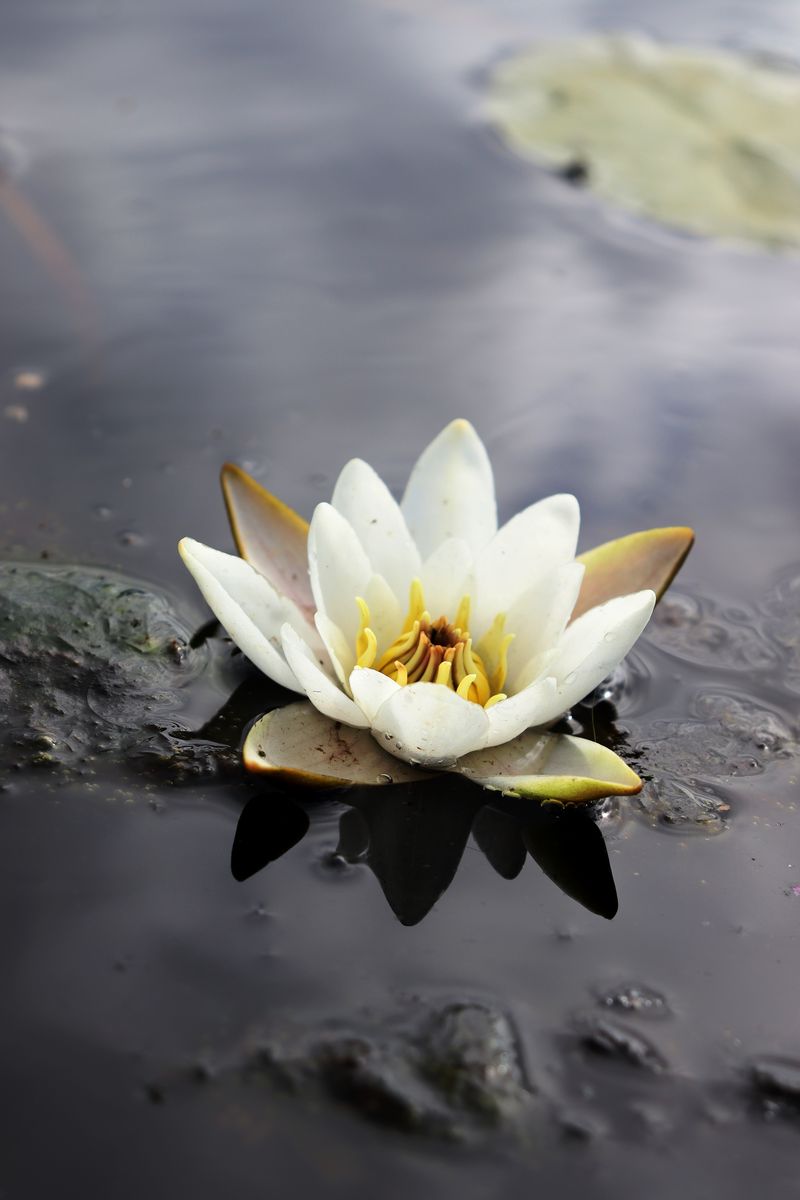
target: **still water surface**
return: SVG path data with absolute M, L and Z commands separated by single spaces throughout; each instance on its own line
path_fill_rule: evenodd
M 583 503 L 584 547 L 645 525 L 692 523 L 699 537 L 679 587 L 730 609 L 761 603 L 775 576 L 799 559 L 799 259 L 686 238 L 621 213 L 508 155 L 480 119 L 481 81 L 498 54 L 540 37 L 633 27 L 670 39 L 795 54 L 800 26 L 792 4 L 670 5 L 353 1 L 97 3 L 6 0 L 0 49 L 0 407 L 2 411 L 0 533 L 5 556 L 108 564 L 170 590 L 195 625 L 205 616 L 174 547 L 184 533 L 221 547 L 230 544 L 216 476 L 223 459 L 239 461 L 307 516 L 349 456 L 364 456 L 398 490 L 418 450 L 454 414 L 474 421 L 494 458 L 502 516 L 551 491 L 574 491 Z M 5 1075 L 1 1188 L 12 1196 L 216 1194 L 409 1195 L 549 1194 L 615 1196 L 796 1194 L 798 1129 L 743 1099 L 747 1064 L 758 1054 L 800 1055 L 797 1015 L 800 854 L 796 775 L 785 762 L 719 787 L 730 808 L 722 833 L 656 829 L 632 808 L 601 821 L 620 906 L 613 921 L 576 903 L 529 860 L 516 880 L 502 879 L 471 839 L 451 886 L 420 923 L 400 925 L 369 866 L 332 860 L 343 806 L 311 799 L 309 834 L 270 867 L 236 882 L 229 857 L 240 812 L 257 789 L 241 779 L 169 789 L 101 773 L 89 788 L 16 772 L 0 795 L 3 988 L 0 1048 Z M 386 1132 L 332 1105 L 315 1106 L 229 1079 L 153 1100 L 152 1082 L 203 1056 L 234 1055 L 253 1030 L 289 1019 L 312 1026 L 331 1016 L 395 1011 L 413 996 L 479 998 L 509 1011 L 518 1031 L 529 1076 L 548 1102 L 525 1147 L 457 1148 Z M 765 704 L 796 728 L 796 696 L 777 669 L 689 661 L 650 638 L 639 652 L 638 684 L 619 702 L 623 731 L 641 711 L 681 723 L 705 691 Z M 643 983 L 667 995 L 673 1016 L 645 1029 L 670 1065 L 667 1077 L 643 1080 L 623 1064 L 587 1062 L 575 1049 L 574 1023 L 606 986 Z M 186 724 L 199 728 L 226 699 L 222 682 L 188 692 Z M 597 1135 L 579 1143 L 564 1138 L 559 1113 L 586 1117 Z M 19 388 L 17 372 L 41 372 L 43 387 Z

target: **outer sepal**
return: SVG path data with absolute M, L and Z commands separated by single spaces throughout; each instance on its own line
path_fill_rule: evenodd
M 302 517 L 272 494 L 238 466 L 227 462 L 221 469 L 221 485 L 231 528 L 238 552 L 282 594 L 289 597 L 312 618 L 314 606 L 308 579 L 308 524 Z
M 641 790 L 642 783 L 638 776 L 610 749 L 587 739 L 529 730 L 512 741 L 486 750 L 474 752 L 459 761 L 454 770 L 487 789 L 528 798 L 549 799 L 568 803 L 589 801 L 610 795 L 633 794 Z
M 431 776 L 384 752 L 367 730 L 354 728 L 328 719 L 308 702 L 299 702 L 274 710 L 259 718 L 248 732 L 243 749 L 243 761 L 247 770 L 299 785 L 322 787 L 370 786 L 414 782 Z
M 577 561 L 584 565 L 585 572 L 580 592 L 571 619 L 574 620 L 588 610 L 613 598 L 647 589 L 654 591 L 658 600 L 670 584 L 685 560 L 694 542 L 694 531 L 687 527 L 665 527 L 637 532 L 601 545 L 578 556 Z
M 336 787 L 408 784 L 432 778 L 434 773 L 424 771 L 385 753 L 368 731 L 350 727 L 328 719 L 305 701 L 274 710 L 257 720 L 248 733 L 242 753 L 246 769 L 284 782 L 313 787 Z M 643 786 L 637 775 L 611 750 L 582 738 L 528 731 L 505 745 L 467 755 L 456 763 L 452 771 L 487 789 L 525 797 L 572 802 L 589 801 L 612 794 L 633 794 Z

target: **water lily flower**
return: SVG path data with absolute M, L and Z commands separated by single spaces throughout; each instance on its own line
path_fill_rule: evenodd
M 240 557 L 220 552 L 185 537 L 179 551 L 214 613 L 243 653 L 268 677 L 311 701 L 270 714 L 253 728 L 245 746 L 246 766 L 338 782 L 408 778 L 410 768 L 457 770 L 489 787 L 572 799 L 639 789 L 639 778 L 609 750 L 586 741 L 541 732 L 596 687 L 626 655 L 648 622 L 658 593 L 667 586 L 692 544 L 691 530 L 670 528 L 630 535 L 576 559 L 580 509 L 574 495 L 555 495 L 534 503 L 498 528 L 493 474 L 485 447 L 469 422 L 456 419 L 421 453 L 399 504 L 375 471 L 359 458 L 349 462 L 338 477 L 331 501 L 317 505 L 310 526 L 236 467 L 223 467 L 223 488 Z M 332 743 L 325 730 L 339 730 Z

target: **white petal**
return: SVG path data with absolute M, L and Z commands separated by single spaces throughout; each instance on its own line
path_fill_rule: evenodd
M 580 521 L 579 504 L 573 495 L 561 494 L 548 497 L 528 507 L 505 524 L 476 558 L 476 605 L 474 635 L 479 638 L 499 612 L 506 612 L 522 594 L 536 584 L 551 570 L 574 560 Z
M 373 575 L 367 584 L 363 597 L 370 611 L 370 626 L 376 636 L 379 656 L 397 639 L 401 631 L 406 610 L 406 601 L 402 606 L 387 582 L 381 575 Z
M 515 635 L 508 651 L 508 675 L 504 690 L 511 694 L 520 691 L 544 672 L 549 653 L 555 648 L 566 627 L 580 592 L 584 570 L 582 563 L 571 562 L 547 573 L 512 605 L 507 614 L 506 631 Z
M 309 567 L 312 591 L 317 609 L 329 616 L 340 629 L 348 642 L 354 645 L 360 625 L 360 616 L 355 597 L 363 596 L 372 573 L 368 558 L 357 536 L 347 520 L 328 503 L 317 505 L 309 530 Z
M 418 551 L 399 506 L 380 477 L 368 464 L 359 459 L 353 459 L 343 469 L 336 483 L 331 504 L 349 523 L 358 537 L 375 573 L 382 575 L 397 596 L 406 599 L 412 579 L 419 574 L 420 560 Z
M 557 677 L 559 689 L 559 711 L 554 717 L 565 711 L 584 697 L 623 660 L 647 624 L 655 603 L 655 592 L 647 590 L 616 598 L 585 613 L 567 628 L 547 669 Z
M 400 685 L 386 675 L 372 669 L 357 668 L 350 674 L 349 685 L 355 700 L 371 723 L 381 707 L 396 691 L 400 690 Z
M 191 539 L 185 538 L 178 544 L 181 557 L 197 583 L 210 608 L 239 648 L 258 669 L 283 686 L 302 693 L 304 689 L 285 660 L 281 650 L 280 627 L 288 621 L 304 630 L 311 629 L 294 604 L 285 597 L 279 596 L 272 587 L 257 571 L 241 558 L 215 550 Z
M 315 615 L 315 623 L 336 675 L 343 687 L 346 687 L 346 682 L 355 663 L 355 646 L 348 644 L 343 634 L 337 625 L 325 614 L 319 611 Z
M 552 721 L 558 713 L 559 698 L 556 680 L 550 676 L 535 682 L 521 692 L 491 706 L 487 711 L 489 730 L 486 746 L 493 747 L 511 740 L 527 729 Z
M 441 542 L 453 537 L 465 539 L 476 551 L 492 538 L 497 529 L 496 507 L 492 469 L 483 443 L 469 422 L 459 419 L 450 423 L 422 453 L 412 471 L 401 505 L 403 515 L 423 557 L 427 557 Z
M 468 543 L 462 539 L 449 539 L 438 546 L 428 557 L 422 566 L 420 577 L 422 583 L 426 608 L 434 620 L 443 615 L 453 620 L 462 597 L 473 591 L 473 553 Z
M 449 766 L 459 757 L 484 745 L 488 729 L 488 715 L 481 706 L 464 699 L 445 686 L 432 683 L 418 683 L 397 689 L 382 705 L 373 721 L 373 733 L 383 749 L 412 764 L 435 767 Z
M 350 699 L 324 670 L 308 647 L 287 623 L 281 630 L 282 643 L 285 656 L 294 673 L 304 688 L 310 700 L 319 711 L 333 719 L 355 727 L 364 727 L 370 724 L 355 702 Z

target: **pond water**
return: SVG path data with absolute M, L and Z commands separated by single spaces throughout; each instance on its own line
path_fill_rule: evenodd
M 208 618 L 175 550 L 180 535 L 231 545 L 216 476 L 224 459 L 236 460 L 307 516 L 349 456 L 363 456 L 398 490 L 419 449 L 455 414 L 475 422 L 495 462 L 501 516 L 553 491 L 575 491 L 584 509 L 582 548 L 647 525 L 691 523 L 699 540 L 657 622 L 610 685 L 574 721 L 617 746 L 650 780 L 642 798 L 567 817 L 482 805 L 480 794 L 351 798 L 274 794 L 238 773 L 232 753 L 242 723 L 277 699 L 216 636 L 198 650 L 212 665 L 187 673 L 157 752 L 112 738 L 83 745 L 68 770 L 6 741 L 0 800 L 3 1116 L 0 1193 L 133 1197 L 167 1192 L 363 1196 L 527 1194 L 613 1196 L 798 1194 L 800 838 L 797 792 L 799 414 L 800 258 L 679 235 L 623 212 L 506 152 L 481 117 L 481 87 L 497 57 L 538 39 L 633 28 L 661 38 L 785 55 L 800 34 L 796 7 L 781 0 L 755 5 L 430 0 L 251 2 L 6 0 L 0 74 L 0 549 L 5 559 L 108 567 L 165 594 L 188 631 Z M 460 1005 L 476 1023 L 488 1018 L 497 1059 L 478 1067 L 500 1115 L 439 1079 L 421 1081 L 413 1066 L 436 1025 L 438 1055 Z M 114 706 L 81 677 L 93 716 L 114 725 Z

